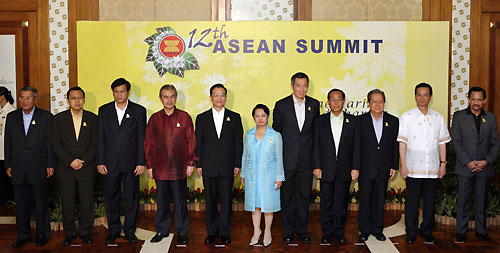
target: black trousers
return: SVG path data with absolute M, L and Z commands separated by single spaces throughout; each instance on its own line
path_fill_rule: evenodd
M 423 220 L 420 226 L 420 233 L 423 235 L 430 235 L 435 224 L 434 211 L 434 205 L 438 179 L 426 178 L 413 178 L 407 177 L 406 182 L 407 188 L 405 206 L 405 216 L 406 234 L 409 236 L 414 236 L 418 234 L 418 219 L 419 215 L 418 212 L 420 197 L 423 197 Z
M 60 180 L 61 198 L 64 231 L 67 236 L 74 236 L 78 235 L 83 236 L 89 235 L 94 222 L 94 180 L 84 181 L 78 181 L 73 178 L 67 178 L 69 179 Z M 77 191 L 80 207 L 80 217 L 78 227 L 76 226 L 75 219 L 75 206 Z
M 285 180 L 282 185 L 280 194 L 281 198 L 281 217 L 283 228 L 285 234 L 291 234 L 296 233 L 300 234 L 308 232 L 308 220 L 310 201 L 312 189 L 312 179 L 313 175 L 311 170 L 302 171 L 297 166 L 296 170 L 285 170 Z
M 474 177 L 466 177 L 458 175 L 458 192 L 457 215 L 457 233 L 464 234 L 466 233 L 470 212 L 472 208 L 472 195 L 474 200 L 475 229 L 476 232 L 480 234 L 487 234 L 486 223 L 486 203 L 488 192 L 488 178 L 476 176 Z
M 4 166 L 4 160 L 0 160 L 0 190 L 3 194 L 0 194 L 0 204 L 4 204 L 5 203 L 9 200 L 14 200 L 14 198 L 13 187 L 11 178 L 6 174 Z
M 170 205 L 170 198 L 173 194 L 175 209 L 175 232 L 179 235 L 187 235 L 189 228 L 189 218 L 187 208 L 187 179 L 180 180 L 156 180 L 157 190 L 158 208 L 156 214 L 155 223 L 156 231 L 163 234 L 169 234 L 169 229 L 171 220 Z
M 36 231 L 37 237 L 44 236 L 48 237 L 50 233 L 50 227 L 48 209 L 48 183 L 36 184 L 28 184 L 26 178 L 22 184 L 13 184 L 16 204 L 16 227 L 18 235 L 18 239 L 24 239 L 31 238 L 30 218 L 32 203 L 32 197 L 34 193 L 36 216 Z
M 358 181 L 360 196 L 360 202 L 358 216 L 358 224 L 360 232 L 364 234 L 380 233 L 383 231 L 384 223 L 384 209 L 385 195 L 387 187 L 388 179 L 372 179 L 374 180 L 360 178 Z
M 112 172 L 108 172 L 105 177 L 106 183 L 105 189 L 106 213 L 108 221 L 108 227 L 111 234 L 120 234 L 121 230 L 126 234 L 134 234 L 136 229 L 136 225 L 139 203 L 138 195 L 139 181 L 139 177 L 135 175 L 133 171 L 127 172 L 120 172 L 116 170 Z M 125 220 L 122 226 L 120 218 L 121 183 L 123 182 L 123 191 L 125 203 L 125 208 L 124 212 L 125 216 Z
M 232 219 L 232 189 L 234 177 L 203 177 L 203 182 L 205 191 L 206 205 L 206 223 L 208 235 L 213 236 L 221 235 L 222 236 L 228 236 L 230 235 Z M 217 196 L 219 196 L 220 202 L 220 213 L 218 212 L 217 201 Z
M 330 238 L 333 236 L 340 236 L 344 235 L 346 221 L 348 209 L 348 201 L 350 182 L 343 182 L 336 180 L 329 182 L 321 180 L 320 183 L 320 217 L 321 227 L 323 235 Z

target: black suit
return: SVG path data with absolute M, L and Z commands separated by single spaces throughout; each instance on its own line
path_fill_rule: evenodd
M 79 234 L 83 236 L 89 235 L 94 222 L 94 181 L 96 170 L 96 161 L 95 157 L 96 149 L 96 139 L 97 117 L 94 113 L 83 110 L 79 135 L 77 141 L 72 115 L 70 109 L 57 114 L 54 118 L 52 125 L 52 146 L 57 158 L 57 164 L 55 175 L 60 183 L 64 230 L 67 236 L 75 236 Z M 80 207 L 81 214 L 78 228 L 76 227 L 74 215 L 77 186 L 79 195 Z M 70 165 L 76 158 L 84 161 L 82 169 L 77 170 L 73 169 Z
M 105 165 L 108 171 L 106 175 L 106 211 L 110 233 L 117 235 L 123 230 L 125 234 L 134 234 L 136 229 L 136 224 L 138 208 L 139 203 L 138 198 L 139 176 L 135 175 L 134 171 L 137 165 L 145 166 L 144 142 L 146 123 L 146 109 L 142 106 L 129 101 L 120 125 L 117 116 L 117 112 L 115 108 L 115 102 L 113 101 L 100 107 L 98 115 L 97 138 L 96 157 L 98 165 Z M 120 220 L 120 189 L 122 181 L 125 200 L 125 221 L 123 225 Z
M 349 189 L 351 182 L 351 170 L 360 168 L 360 146 L 359 123 L 357 118 L 353 115 L 343 112 L 344 117 L 339 145 L 337 155 L 334 139 L 331 128 L 330 113 L 323 114 L 316 119 L 314 126 L 314 158 L 315 168 L 320 168 L 322 171 L 322 176 L 320 182 L 321 191 L 320 192 L 320 216 L 322 232 L 325 237 L 340 236 L 344 235 L 345 224 L 347 215 Z
M 397 118 L 388 113 L 384 112 L 382 122 L 382 134 L 379 142 L 377 139 L 372 119 L 371 113 L 368 112 L 358 117 L 359 121 L 360 133 L 362 146 L 361 147 L 361 161 L 360 174 L 358 182 L 360 195 L 360 207 L 358 215 L 358 221 L 359 229 L 362 234 L 381 233 L 383 229 L 384 215 L 384 203 L 388 180 L 390 176 L 390 169 L 399 170 L 399 145 L 397 141 L 397 137 L 399 129 L 399 122 Z
M 22 109 L 15 110 L 7 115 L 5 135 L 5 168 L 11 168 L 12 178 L 16 204 L 16 226 L 19 239 L 25 239 L 31 237 L 30 226 L 30 215 L 32 194 L 35 194 L 36 220 L 36 228 L 37 236 L 48 236 L 50 232 L 48 209 L 48 187 L 47 168 L 55 168 L 55 158 L 50 143 L 50 139 L 52 115 L 51 113 L 35 106 L 33 116 L 30 123 L 27 135 L 25 135 L 23 120 L 23 113 Z
M 234 168 L 241 168 L 241 163 L 243 147 L 243 130 L 240 115 L 226 108 L 224 114 L 220 138 L 218 138 L 211 109 L 202 113 L 197 116 L 195 126 L 196 144 L 196 154 L 199 159 L 197 163 L 197 167 L 202 169 L 202 173 L 206 199 L 206 223 L 208 235 L 215 236 L 219 234 L 222 236 L 229 236 L 231 228 L 232 206 L 232 189 L 234 178 Z M 221 205 L 220 214 L 218 216 L 217 205 L 217 195 L 219 195 Z
M 472 195 L 474 195 L 474 201 L 475 229 L 478 234 L 486 234 L 486 201 L 488 194 L 488 178 L 494 175 L 494 163 L 498 154 L 499 146 L 499 142 L 498 129 L 496 117 L 493 113 L 484 111 L 479 116 L 480 129 L 478 133 L 474 120 L 474 116 L 469 108 L 454 113 L 451 131 L 453 147 L 456 154 L 456 161 L 455 174 L 457 174 L 458 182 L 457 225 L 457 233 L 461 234 L 465 234 L 467 227 L 470 212 L 472 208 Z M 475 160 L 477 161 L 486 160 L 489 164 L 479 172 L 472 172 L 467 166 L 468 163 Z
M 305 120 L 302 128 L 300 131 L 297 119 L 292 94 L 276 102 L 273 112 L 273 128 L 282 135 L 283 143 L 283 158 L 285 174 L 285 180 L 283 183 L 281 193 L 281 214 L 283 229 L 286 234 L 292 234 L 294 233 L 303 234 L 308 232 L 307 226 L 311 193 L 312 185 L 312 176 L 313 164 L 312 160 L 313 140 L 313 124 L 315 119 L 319 114 L 319 102 L 315 99 L 308 96 L 305 97 Z

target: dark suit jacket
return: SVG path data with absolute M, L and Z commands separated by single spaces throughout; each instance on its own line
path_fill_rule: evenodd
M 291 97 L 294 95 L 290 95 L 276 102 L 273 112 L 273 122 L 272 127 L 282 135 L 283 143 L 283 154 L 284 170 L 295 170 L 298 160 L 303 164 L 302 168 L 305 170 L 312 170 L 313 166 L 312 157 L 313 153 L 313 124 L 315 119 L 319 114 L 319 103 L 316 99 L 306 96 L 305 113 L 305 119 L 302 131 L 299 131 L 298 122 L 296 116 L 293 98 Z
M 332 182 L 336 179 L 343 182 L 351 182 L 351 169 L 360 169 L 360 146 L 359 123 L 357 118 L 353 115 L 344 112 L 344 119 L 337 157 L 335 154 L 335 144 L 331 130 L 330 113 L 323 114 L 317 118 L 314 124 L 314 162 L 315 168 L 320 168 L 322 171 L 322 181 Z
M 213 118 L 212 109 L 206 111 L 198 115 L 196 119 L 195 127 L 196 143 L 196 156 L 198 156 L 197 167 L 202 169 L 203 176 L 210 177 L 230 177 L 234 176 L 234 168 L 241 168 L 241 163 L 243 148 L 243 130 L 240 115 L 226 108 L 224 115 L 220 138 L 218 138 Z
M 372 120 L 371 113 L 368 112 L 358 117 L 359 121 L 361 138 L 361 157 L 360 178 L 365 179 L 388 179 L 390 176 L 390 169 L 399 169 L 399 146 L 397 139 L 399 128 L 399 119 L 385 111 L 383 115 L 383 129 L 380 143 L 378 144 Z
M 451 131 L 452 143 L 456 156 L 456 161 L 455 174 L 467 177 L 472 177 L 476 175 L 484 177 L 490 177 L 494 175 L 493 163 L 494 163 L 498 154 L 499 146 L 499 140 L 496 116 L 490 112 L 485 112 L 485 115 L 481 115 L 481 122 L 480 133 L 478 134 L 474 120 L 472 115 L 467 113 L 468 108 L 463 110 L 455 112 L 453 118 Z M 467 165 L 472 160 L 486 160 L 489 164 L 480 172 L 471 172 Z
M 97 117 L 94 113 L 84 110 L 78 140 L 76 139 L 72 115 L 69 109 L 54 116 L 52 124 L 52 146 L 57 158 L 57 166 L 55 172 L 56 178 L 61 180 L 73 178 L 79 181 L 84 181 L 93 180 L 95 176 L 96 166 L 95 154 L 96 152 L 96 139 Z M 80 170 L 75 170 L 69 165 L 76 159 L 80 159 L 84 161 L 83 166 Z
M 119 125 L 114 101 L 104 105 L 99 108 L 98 116 L 97 135 L 96 158 L 98 165 L 106 165 L 108 171 L 118 170 L 121 172 L 129 172 L 134 171 L 137 165 L 145 166 L 144 140 L 145 136 L 146 120 L 146 108 L 129 100 L 128 105 L 120 125 Z
M 12 168 L 12 184 L 22 184 L 26 177 L 29 184 L 39 184 L 47 182 L 47 168 L 55 168 L 55 157 L 50 144 L 51 125 L 52 117 L 51 113 L 42 109 L 35 107 L 33 116 L 26 136 L 24 131 L 23 114 L 22 108 L 11 112 L 7 115 L 5 135 L 5 168 Z

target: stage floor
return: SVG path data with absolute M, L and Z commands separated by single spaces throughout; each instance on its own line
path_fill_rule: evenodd
M 178 248 L 175 244 L 178 239 L 174 236 L 169 252 L 200 252 L 221 251 L 240 252 L 244 251 L 263 252 L 302 252 L 307 251 L 316 252 L 320 251 L 327 252 L 337 251 L 348 252 L 371 252 L 367 245 L 355 245 L 358 237 L 357 218 L 357 212 L 349 212 L 345 235 L 348 241 L 348 245 L 340 245 L 333 240 L 331 246 L 320 246 L 321 232 L 319 220 L 319 211 L 311 211 L 309 221 L 309 227 L 312 243 L 308 244 L 298 243 L 298 246 L 287 246 L 281 242 L 282 233 L 279 213 L 275 214 L 272 230 L 273 243 L 268 247 L 252 247 L 248 246 L 253 230 L 250 212 L 233 212 L 233 224 L 231 236 L 232 243 L 224 248 L 216 248 L 214 244 L 205 245 L 204 240 L 206 236 L 205 219 L 205 212 L 190 212 L 190 244 L 185 248 Z M 36 247 L 33 241 L 18 249 L 13 249 L 11 245 L 16 238 L 15 224 L 0 224 L 0 252 L 4 253 L 21 251 L 28 252 L 50 251 L 55 252 L 118 252 L 122 253 L 135 252 L 153 252 L 142 246 L 144 241 L 140 240 L 137 244 L 130 244 L 123 237 L 116 240 L 118 246 L 110 247 L 104 244 L 104 240 L 108 233 L 104 226 L 95 227 L 92 232 L 94 243 L 90 245 L 73 246 L 64 246 L 62 242 L 65 236 L 63 231 L 52 232 L 48 243 L 42 247 Z M 415 244 L 410 245 L 405 242 L 405 235 L 388 238 L 395 247 L 373 249 L 373 252 L 487 252 L 500 252 L 500 226 L 489 227 L 489 235 L 496 241 L 492 243 L 486 243 L 475 237 L 473 229 L 468 230 L 466 244 L 455 244 L 455 227 L 437 224 L 433 234 L 437 242 L 433 245 L 424 244 L 424 239 L 418 236 Z M 145 230 L 155 231 L 154 223 L 155 211 L 139 211 L 138 228 Z M 397 228 L 397 226 L 392 226 L 401 220 L 402 211 L 385 211 L 385 227 Z M 0 206 L 0 216 L 14 216 L 13 210 L 5 206 Z M 173 224 L 171 224 L 171 233 L 174 233 Z M 74 243 L 81 244 L 78 238 Z M 370 241 L 375 239 L 371 236 Z

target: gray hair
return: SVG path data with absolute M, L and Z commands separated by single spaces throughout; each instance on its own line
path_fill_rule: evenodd
M 369 92 L 367 95 L 367 101 L 370 102 L 371 100 L 371 96 L 375 94 L 379 94 L 383 96 L 384 102 L 386 101 L 385 94 L 384 92 L 379 89 L 374 89 L 370 91 Z
M 159 95 L 161 98 L 161 94 L 162 90 L 172 90 L 174 91 L 176 96 L 178 95 L 177 91 L 174 85 L 170 84 L 166 84 L 164 85 L 160 88 Z
M 36 88 L 32 86 L 26 86 L 20 89 L 22 90 L 19 91 L 23 92 L 21 91 L 31 91 L 36 99 L 37 96 L 38 98 L 38 93 Z

